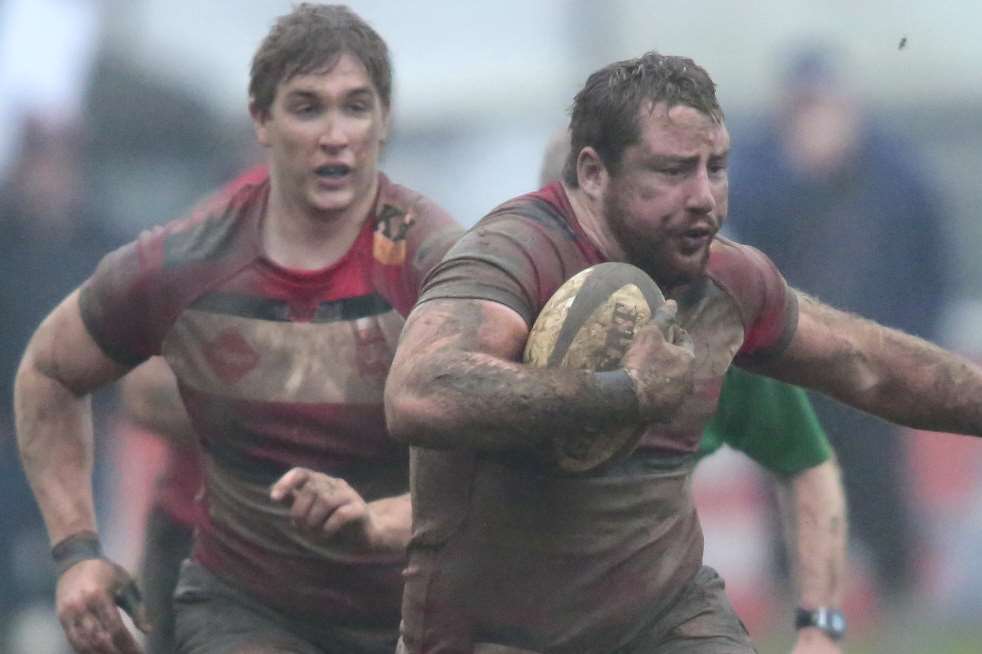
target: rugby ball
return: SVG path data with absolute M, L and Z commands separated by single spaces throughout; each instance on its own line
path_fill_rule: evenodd
M 636 330 L 649 321 L 657 308 L 665 302 L 664 295 L 648 274 L 631 264 L 610 262 L 590 267 L 578 273 L 562 284 L 546 303 L 531 329 L 524 351 L 524 362 L 535 367 L 565 367 L 601 371 L 616 370 L 633 339 Z M 644 429 L 641 425 L 597 436 L 557 437 L 547 444 L 545 455 L 550 462 L 566 472 L 585 472 L 627 455 L 634 449 Z

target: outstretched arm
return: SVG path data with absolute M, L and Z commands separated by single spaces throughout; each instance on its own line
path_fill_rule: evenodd
M 82 321 L 76 291 L 58 306 L 45 320 L 32 337 L 19 368 L 15 384 L 15 404 L 18 444 L 24 469 L 38 503 L 53 545 L 64 544 L 92 544 L 97 531 L 91 480 L 93 460 L 93 435 L 90 394 L 95 389 L 120 377 L 126 369 L 105 356 L 86 330 Z M 70 642 L 77 652 L 138 652 L 139 648 L 124 626 L 114 605 L 116 596 L 130 581 L 122 569 L 106 560 L 87 556 L 61 573 L 57 589 L 57 612 Z M 94 554 L 93 547 L 87 546 L 88 554 Z
M 515 311 L 494 301 L 442 299 L 420 303 L 407 320 L 386 386 L 386 420 L 393 437 L 415 445 L 443 448 L 459 447 L 495 450 L 534 446 L 552 436 L 590 435 L 641 421 L 668 419 L 691 388 L 692 349 L 666 341 L 660 330 L 674 320 L 674 304 L 637 334 L 620 371 L 603 373 L 561 368 L 534 368 L 520 363 L 529 327 Z
M 820 391 L 842 402 L 895 423 L 919 429 L 982 436 L 982 369 L 963 358 L 921 339 L 828 306 L 799 292 L 799 325 L 789 347 L 779 359 L 757 370 L 773 377 Z
M 847 551 L 847 524 L 845 495 L 838 465 L 833 457 L 823 463 L 794 474 L 777 476 L 777 493 L 791 566 L 797 593 L 797 606 L 810 610 L 841 607 Z M 839 654 L 841 647 L 826 634 L 817 628 L 809 627 L 799 630 L 793 654 Z

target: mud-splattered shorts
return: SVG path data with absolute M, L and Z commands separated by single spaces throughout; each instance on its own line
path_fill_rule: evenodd
M 589 654 L 755 654 L 756 650 L 752 644 L 745 626 L 736 614 L 726 595 L 722 578 L 711 567 L 703 566 L 692 579 L 675 604 L 643 629 L 642 633 L 626 646 L 603 652 L 592 652 Z M 540 654 L 531 650 L 490 643 L 479 643 L 474 645 L 473 654 Z M 396 654 L 410 654 L 408 649 L 401 640 Z
M 737 615 L 725 593 L 724 582 L 715 570 L 704 565 L 697 573 L 675 605 L 656 620 L 628 646 L 617 650 L 617 654 L 755 654 L 756 650 L 751 642 L 746 628 Z
M 174 607 L 176 622 L 175 637 L 177 654 L 386 654 L 393 654 L 396 645 L 397 629 L 357 629 L 327 624 L 314 624 L 296 619 L 265 606 L 254 598 L 228 585 L 194 562 L 184 561 L 174 598 Z

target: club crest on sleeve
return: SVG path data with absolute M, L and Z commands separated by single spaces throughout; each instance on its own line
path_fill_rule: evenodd
M 406 241 L 408 232 L 415 222 L 411 212 L 407 212 L 398 207 L 386 204 L 382 207 L 377 219 L 373 242 L 373 255 L 376 260 L 384 265 L 400 265 L 405 261 L 407 248 Z

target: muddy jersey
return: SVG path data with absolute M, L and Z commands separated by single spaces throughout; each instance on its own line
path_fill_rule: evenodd
M 87 330 L 109 357 L 128 366 L 162 353 L 178 379 L 180 391 L 202 447 L 205 483 L 201 518 L 192 556 L 221 579 L 294 616 L 359 625 L 398 625 L 403 555 L 381 554 L 350 543 L 325 543 L 291 527 L 288 507 L 269 500 L 269 485 L 293 466 L 304 466 L 346 479 L 367 501 L 404 493 L 408 487 L 408 453 L 387 436 L 382 407 L 383 386 L 405 315 L 416 300 L 421 279 L 460 233 L 451 219 L 429 200 L 380 176 L 377 202 L 349 251 L 337 263 L 319 271 L 295 271 L 278 266 L 263 255 L 259 234 L 269 192 L 267 176 L 261 171 L 233 185 L 184 219 L 156 229 L 106 257 L 81 292 L 81 309 Z
M 760 251 L 718 238 L 712 245 L 706 278 L 676 294 L 679 320 L 695 341 L 694 390 L 670 424 L 649 424 L 637 452 L 621 464 L 590 476 L 568 476 L 543 468 L 532 456 L 411 448 L 414 526 L 403 611 L 403 639 L 409 653 L 464 652 L 477 641 L 504 644 L 539 652 L 611 653 L 630 641 L 671 606 L 702 564 L 702 535 L 691 497 L 691 473 L 702 431 L 714 413 L 724 375 L 735 358 L 750 364 L 782 353 L 797 326 L 797 303 L 781 275 Z M 555 184 L 500 206 L 467 233 L 428 278 L 420 302 L 448 298 L 492 300 L 512 308 L 530 325 L 558 286 L 582 269 L 605 260 L 579 227 L 561 184 Z

